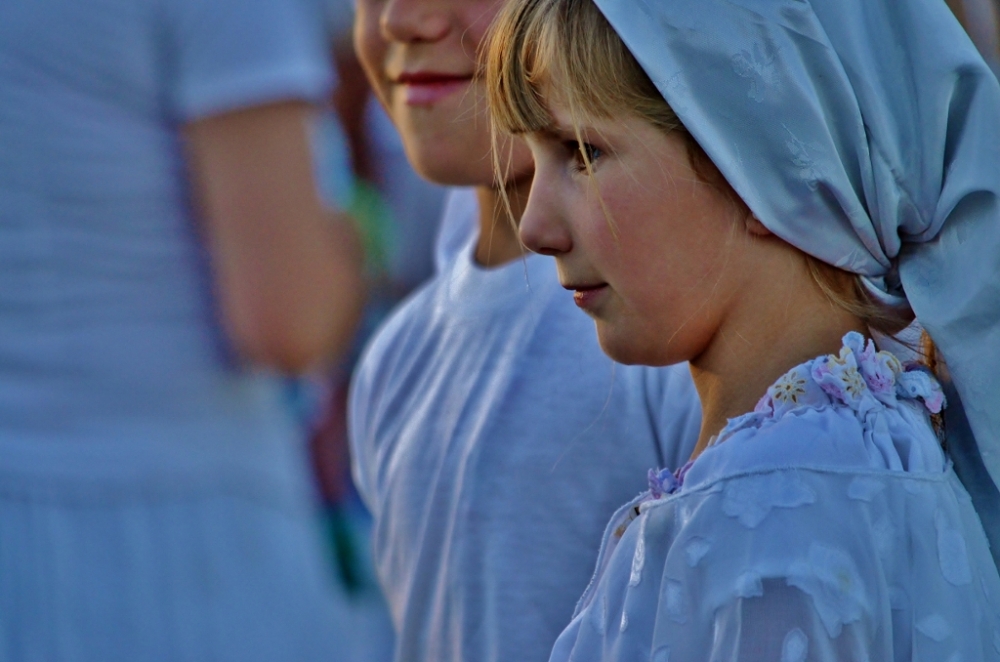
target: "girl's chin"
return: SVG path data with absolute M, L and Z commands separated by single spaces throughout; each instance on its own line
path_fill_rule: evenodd
M 636 338 L 623 330 L 617 329 L 606 321 L 596 320 L 598 340 L 602 351 L 615 362 L 627 365 L 645 365 L 644 357 L 648 354 L 641 345 L 636 342 Z
M 605 320 L 596 320 L 598 340 L 603 352 L 614 361 L 626 365 L 642 365 L 658 367 L 684 362 L 685 358 L 675 356 L 676 352 L 671 352 L 663 344 L 663 335 L 647 340 L 643 335 L 622 325 L 614 325 Z
M 435 184 L 446 186 L 479 187 L 492 185 L 494 180 L 491 173 L 478 173 L 475 168 L 470 168 L 470 163 L 476 163 L 475 159 L 458 149 L 454 150 L 442 149 L 427 150 L 427 151 L 418 155 L 411 156 L 409 160 L 418 174 L 424 179 Z

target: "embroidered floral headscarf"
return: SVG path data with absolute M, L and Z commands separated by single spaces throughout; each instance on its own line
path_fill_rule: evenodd
M 776 235 L 828 263 L 865 276 L 888 296 L 905 297 L 945 357 L 973 433 L 961 435 L 962 424 L 949 431 L 949 447 L 959 473 L 975 500 L 996 554 L 1000 554 L 1000 357 L 1000 84 L 942 0 L 595 0 L 598 6 L 694 137 L 761 221 Z

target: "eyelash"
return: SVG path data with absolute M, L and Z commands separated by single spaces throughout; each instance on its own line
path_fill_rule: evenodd
M 566 147 L 574 157 L 575 161 L 574 169 L 579 172 L 583 172 L 587 171 L 587 160 L 592 165 L 605 154 L 603 150 L 589 143 L 582 143 L 582 152 L 581 149 L 581 143 L 572 140 L 565 143 Z M 583 157 L 586 152 L 586 159 Z

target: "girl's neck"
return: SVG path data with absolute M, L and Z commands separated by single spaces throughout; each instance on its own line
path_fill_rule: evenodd
M 779 377 L 793 367 L 821 355 L 839 352 L 844 334 L 853 330 L 867 335 L 867 329 L 860 319 L 830 303 L 804 272 L 779 284 L 772 280 L 769 287 L 750 293 L 735 304 L 704 352 L 690 361 L 691 373 L 702 404 L 702 427 L 693 457 L 699 455 L 730 419 L 752 411 L 759 400 Z
M 479 210 L 478 223 L 479 235 L 475 252 L 476 263 L 488 268 L 500 266 L 522 257 L 526 251 L 519 239 L 516 226 L 523 214 L 531 184 L 531 176 L 514 181 L 508 186 L 506 193 L 510 206 L 510 213 L 504 202 L 502 192 L 497 188 L 485 186 L 475 187 Z M 514 217 L 512 222 L 510 214 Z

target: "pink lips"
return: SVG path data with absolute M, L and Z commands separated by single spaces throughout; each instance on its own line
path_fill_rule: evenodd
M 429 106 L 457 92 L 465 89 L 472 79 L 471 75 L 459 75 L 435 72 L 412 72 L 400 74 L 394 81 L 403 86 L 406 104 L 414 106 Z
M 594 308 L 597 304 L 600 297 L 607 291 L 607 285 L 603 285 L 569 288 L 574 290 L 574 301 L 576 305 L 582 309 L 586 310 Z

